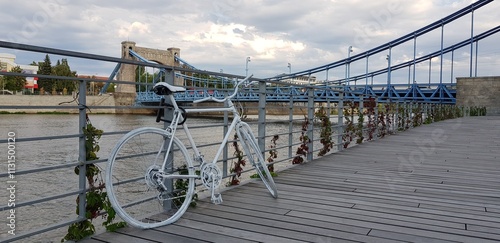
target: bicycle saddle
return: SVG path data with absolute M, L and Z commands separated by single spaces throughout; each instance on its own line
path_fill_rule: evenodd
M 169 95 L 176 92 L 181 92 L 187 90 L 183 87 L 171 85 L 165 82 L 159 82 L 155 84 L 153 88 L 154 93 L 158 95 Z

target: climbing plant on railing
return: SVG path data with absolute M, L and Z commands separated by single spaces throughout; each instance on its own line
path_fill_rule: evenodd
M 309 152 L 309 148 L 308 144 L 311 142 L 307 134 L 309 123 L 309 119 L 305 116 L 304 115 L 304 120 L 302 123 L 301 135 L 299 139 L 301 143 L 297 149 L 296 154 L 292 161 L 292 164 L 300 164 L 304 162 L 304 158 L 302 157 L 306 157 Z
M 398 107 L 393 103 L 388 103 L 383 106 L 383 107 L 379 112 L 379 119 L 378 123 L 379 129 L 378 137 L 380 137 L 381 138 L 394 133 L 393 129 L 397 129 L 397 127 L 392 128 L 395 126 L 398 119 L 397 110 L 398 112 Z
M 409 129 L 409 126 L 408 121 L 411 119 L 408 119 L 408 113 L 407 104 L 405 103 L 401 104 L 400 104 L 397 109 L 397 119 L 398 131 L 404 131 Z
M 323 146 L 320 150 L 318 154 L 318 156 L 323 156 L 329 152 L 333 147 L 334 143 L 332 139 L 332 135 L 333 133 L 332 128 L 332 124 L 330 120 L 330 118 L 325 109 L 322 105 L 315 113 L 315 117 L 319 120 L 321 124 L 320 125 L 321 128 L 320 133 L 320 142 Z
M 364 116 L 363 112 L 358 111 L 358 121 L 356 131 L 356 144 L 360 144 L 363 142 L 364 138 L 363 133 L 364 135 L 363 129 L 364 131 Z
M 101 224 L 109 231 L 115 231 L 116 229 L 124 227 L 127 223 L 121 222 L 113 223 L 116 213 L 112 207 L 105 191 L 105 184 L 102 177 L 100 168 L 96 165 L 92 163 L 85 166 L 87 182 L 89 186 L 86 194 L 85 215 L 86 219 L 80 222 L 71 224 L 68 229 L 67 233 L 61 241 L 78 241 L 95 233 L 95 227 L 91 221 L 101 215 L 105 221 Z M 98 140 L 99 140 L 103 132 L 102 130 L 95 128 L 87 117 L 87 123 L 83 130 L 85 141 L 86 161 L 98 160 L 97 153 L 100 149 Z M 77 199 L 76 214 L 79 214 L 79 196 Z M 79 176 L 79 165 L 75 169 L 75 173 Z
M 373 97 L 369 97 L 369 98 L 365 100 L 363 106 L 365 107 L 365 111 L 364 112 L 368 120 L 367 125 L 367 133 L 368 137 L 367 139 L 368 141 L 373 140 L 376 130 L 377 126 L 376 122 L 377 118 L 375 113 L 375 109 L 377 105 L 375 100 Z
M 390 108 L 390 103 L 389 105 L 388 103 L 384 105 L 383 109 L 379 109 L 378 113 L 377 124 L 378 132 L 377 136 L 383 138 L 381 137 L 385 137 L 388 133 L 388 124 Z
M 433 106 L 427 105 L 426 108 L 426 117 L 424 121 L 424 124 L 428 124 L 432 123 L 434 119 L 434 115 Z
M 278 153 L 276 149 L 277 144 L 276 143 L 279 138 L 279 135 L 274 135 L 271 141 L 269 153 L 269 157 L 267 158 L 267 162 L 269 163 L 273 163 L 274 161 L 274 159 L 276 159 L 278 155 Z M 270 164 L 272 165 L 268 165 L 268 169 L 272 174 L 274 171 L 274 165 Z
M 417 104 L 413 107 L 412 112 L 414 115 L 413 116 L 413 127 L 417 127 L 421 125 L 422 125 L 422 108 L 421 104 Z
M 486 114 L 486 107 L 470 107 L 469 115 L 472 116 L 485 116 Z
M 238 185 L 240 182 L 241 173 L 243 172 L 243 168 L 246 164 L 246 160 L 244 160 L 244 154 L 242 150 L 240 148 L 237 141 L 238 140 L 238 136 L 235 132 L 234 136 L 234 140 L 232 144 L 235 150 L 234 155 L 236 157 L 236 161 L 234 162 L 233 163 L 231 170 L 230 168 L 230 173 L 234 173 L 229 182 L 228 185 Z
M 356 130 L 356 128 L 354 124 L 354 115 L 355 109 L 357 106 L 357 104 L 353 102 L 347 102 L 347 107 L 344 108 L 344 117 L 346 121 L 346 123 L 344 133 L 342 136 L 343 146 L 343 148 L 347 148 L 352 141 L 353 141 Z

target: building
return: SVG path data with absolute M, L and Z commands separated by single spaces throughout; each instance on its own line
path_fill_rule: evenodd
M 4 53 L 0 53 L 0 71 L 8 72 L 9 71 L 13 68 L 17 66 L 19 66 L 23 71 L 23 73 L 30 74 L 37 74 L 38 70 L 38 66 L 32 65 L 24 65 L 16 64 L 15 62 L 16 56 L 12 54 Z M 32 92 L 36 89 L 38 89 L 37 78 L 38 77 L 26 77 L 26 82 L 27 82 L 25 86 L 26 89 L 30 89 Z

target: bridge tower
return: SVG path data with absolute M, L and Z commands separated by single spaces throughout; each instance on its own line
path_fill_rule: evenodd
M 123 59 L 135 60 L 135 58 L 130 54 L 129 49 L 135 52 L 144 58 L 150 61 L 165 65 L 174 66 L 178 66 L 180 65 L 178 61 L 175 61 L 175 56 L 180 56 L 180 49 L 173 47 L 169 48 L 166 50 L 162 50 L 137 46 L 136 42 L 130 41 L 123 41 L 121 44 L 121 55 Z M 135 101 L 136 92 L 136 88 L 134 84 L 118 84 L 116 89 L 116 93 L 120 96 L 121 103 L 124 105 L 132 105 Z M 122 64 L 119 71 L 117 75 L 117 79 L 121 81 L 128 81 L 135 82 L 136 78 L 136 71 L 137 65 L 126 64 Z

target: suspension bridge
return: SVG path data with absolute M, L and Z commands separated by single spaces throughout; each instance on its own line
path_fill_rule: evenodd
M 338 102 L 340 90 L 348 98 L 357 100 L 361 97 L 377 97 L 379 102 L 425 102 L 454 104 L 456 100 L 455 61 L 455 53 L 468 48 L 469 63 L 468 67 L 469 77 L 477 77 L 478 48 L 481 40 L 492 36 L 500 31 L 500 25 L 479 33 L 475 30 L 474 11 L 492 2 L 492 0 L 486 0 L 476 2 L 456 12 L 403 36 L 371 49 L 353 56 L 321 66 L 298 72 L 260 79 L 268 83 L 265 93 L 259 92 L 257 88 L 249 88 L 240 92 L 236 98 L 240 101 L 258 101 L 259 95 L 266 94 L 266 101 L 287 102 L 292 94 L 296 100 L 307 100 L 309 95 L 303 85 L 325 86 L 324 90 L 316 90 L 313 96 L 317 102 L 327 99 Z M 227 93 L 224 88 L 230 86 L 231 80 L 225 77 L 214 74 L 201 77 L 188 72 L 175 71 L 175 79 L 180 81 L 179 85 L 193 88 L 181 93 L 176 94 L 178 101 L 191 101 L 209 96 L 223 97 Z M 444 47 L 445 33 L 445 28 L 455 21 L 470 14 L 470 38 L 465 39 Z M 161 98 L 151 91 L 152 84 L 143 83 L 135 87 L 137 104 L 156 102 Z M 440 44 L 440 48 L 423 55 L 417 44 L 419 40 L 432 31 L 440 31 L 439 38 L 433 41 Z M 407 56 L 413 57 L 407 61 L 396 63 L 392 61 L 392 50 L 409 43 L 413 46 L 406 49 Z M 133 59 L 146 63 L 162 63 L 157 60 L 152 60 L 142 56 L 140 52 L 129 46 L 123 54 Z M 171 54 L 174 60 L 171 64 L 200 72 L 196 67 L 180 57 L 180 49 Z M 387 64 L 385 68 L 371 71 L 370 66 L 380 66 L 380 61 L 373 57 L 387 52 Z M 350 74 L 350 67 L 354 62 L 365 61 L 365 71 L 360 73 Z M 328 73 L 345 67 L 345 78 L 333 80 L 328 80 Z M 279 85 L 280 82 L 289 83 L 294 80 L 311 80 L 313 77 L 315 81 L 296 86 L 292 85 Z M 161 68 L 154 74 L 153 83 L 166 78 L 165 69 Z M 393 77 L 395 72 L 407 69 L 407 78 Z M 432 75 L 436 70 L 435 66 L 433 71 L 432 63 L 434 59 L 439 59 L 438 75 Z M 450 73 L 450 80 L 444 80 L 445 65 Z M 119 63 L 110 76 L 110 80 L 117 74 L 120 67 Z M 318 81 L 317 75 L 326 73 L 325 79 Z M 421 67 L 427 63 L 429 64 L 426 70 L 416 70 Z M 135 77 L 128 77 L 139 82 L 145 82 Z M 450 65 L 443 63 L 447 57 Z M 428 81 L 423 82 L 423 75 Z

